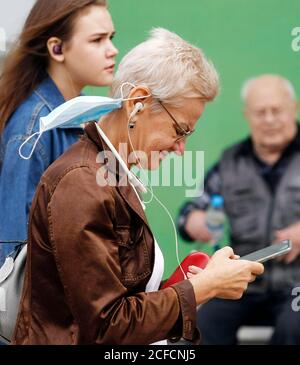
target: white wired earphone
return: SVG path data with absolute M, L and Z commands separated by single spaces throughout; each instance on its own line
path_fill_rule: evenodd
M 183 275 L 185 279 L 187 279 L 186 275 L 181 265 L 179 257 L 179 252 L 178 237 L 176 227 L 173 219 L 170 212 L 162 202 L 156 197 L 150 184 L 147 176 L 145 175 L 148 182 L 146 186 L 140 181 L 138 177 L 129 170 L 126 164 L 121 157 L 107 137 L 98 124 L 99 123 L 95 123 L 96 126 L 99 133 L 120 163 L 125 172 L 128 176 L 129 180 L 135 188 L 138 188 L 142 193 L 150 192 L 151 196 L 150 200 L 146 202 L 143 202 L 139 199 L 142 205 L 151 203 L 154 198 L 166 212 L 171 222 L 174 231 L 176 252 L 176 258 Z M 132 151 L 135 155 L 138 164 L 142 172 L 144 171 L 135 152 L 130 135 L 130 130 L 132 127 L 130 123 L 133 117 L 138 113 L 144 108 L 144 104 L 141 102 L 137 102 L 129 116 L 128 125 L 128 136 Z M 121 87 L 121 94 L 123 102 L 124 101 L 148 98 L 152 94 L 135 98 L 129 98 L 125 99 L 124 96 L 123 89 L 125 85 L 129 85 L 135 88 L 135 85 L 126 81 Z
M 143 204 L 147 204 L 151 203 L 154 198 L 165 211 L 169 217 L 174 231 L 175 239 L 176 255 L 177 261 L 182 273 L 184 278 L 187 279 L 187 277 L 184 271 L 180 262 L 179 256 L 179 252 L 178 237 L 176 227 L 173 219 L 171 214 L 164 204 L 159 200 L 153 192 L 153 190 L 146 175 L 143 176 L 146 176 L 147 182 L 147 186 L 143 185 L 143 186 L 146 190 L 146 192 L 150 192 L 151 196 L 150 200 L 146 202 L 143 202 Z M 135 152 L 130 135 L 130 133 L 129 129 L 131 129 L 130 124 L 132 118 L 144 108 L 144 106 L 142 102 L 137 102 L 134 107 L 133 111 L 130 114 L 128 122 L 128 136 L 131 147 L 141 171 L 144 172 L 144 170 L 140 163 L 138 158 Z
M 129 117 L 129 121 L 138 113 L 144 108 L 144 104 L 141 102 L 137 102 L 134 107 L 134 108 Z

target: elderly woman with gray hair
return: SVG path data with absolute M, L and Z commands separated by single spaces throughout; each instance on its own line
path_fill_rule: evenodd
M 13 343 L 18 344 L 147 344 L 166 339 L 183 338 L 194 343 L 199 343 L 199 332 L 196 326 L 196 306 L 214 297 L 233 299 L 240 298 L 250 282 L 263 272 L 263 265 L 237 259 L 231 248 L 227 247 L 217 252 L 210 260 L 206 268 L 184 280 L 164 289 L 159 289 L 163 271 L 163 256 L 154 238 L 145 215 L 138 190 L 141 186 L 132 176 L 130 169 L 134 164 L 146 169 L 156 169 L 167 152 L 184 153 L 185 139 L 194 130 L 207 102 L 213 100 L 218 90 L 218 76 L 212 64 L 208 62 L 201 50 L 191 45 L 175 34 L 163 29 L 154 29 L 147 41 L 139 45 L 127 54 L 120 64 L 111 93 L 113 97 L 119 97 L 121 87 L 126 100 L 121 109 L 116 110 L 102 118 L 98 123 L 89 123 L 82 138 L 46 171 L 41 180 L 31 209 L 26 278 Z M 127 155 L 131 154 L 130 162 L 123 159 L 115 152 L 121 143 Z M 117 165 L 111 162 L 111 151 L 118 159 Z M 115 179 L 109 179 L 113 172 Z

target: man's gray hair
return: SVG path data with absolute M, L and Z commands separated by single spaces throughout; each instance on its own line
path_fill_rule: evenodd
M 257 76 L 259 77 L 254 77 L 249 79 L 245 81 L 241 89 L 241 98 L 244 103 L 246 102 L 249 92 L 250 89 L 254 82 L 260 78 L 262 76 Z M 295 90 L 292 84 L 289 80 L 284 78 L 280 76 L 276 76 L 282 80 L 284 86 L 290 95 L 293 100 L 296 101 L 296 95 Z

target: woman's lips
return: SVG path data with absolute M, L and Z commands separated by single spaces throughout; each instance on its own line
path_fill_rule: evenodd
M 110 66 L 104 69 L 107 71 L 113 73 L 114 72 L 115 64 L 114 64 Z

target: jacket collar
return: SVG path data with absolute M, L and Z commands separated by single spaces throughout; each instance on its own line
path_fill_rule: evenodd
M 107 158 L 105 160 L 105 164 L 108 171 L 116 175 L 117 185 L 116 187 L 119 192 L 128 205 L 135 211 L 149 228 L 149 224 L 145 214 L 142 206 L 132 186 L 129 182 L 125 172 L 121 167 L 119 163 L 116 159 Z M 95 125 L 95 122 L 91 122 L 86 125 L 85 130 L 86 137 L 94 143 L 98 147 L 99 152 L 103 151 L 105 158 L 105 151 L 111 151 L 99 134 Z M 122 181 L 122 184 L 119 182 Z
M 57 107 L 65 102 L 65 100 L 63 96 L 54 82 L 51 78 L 51 77 L 47 75 L 47 76 L 41 83 L 34 92 L 39 96 L 48 107 L 51 111 Z

